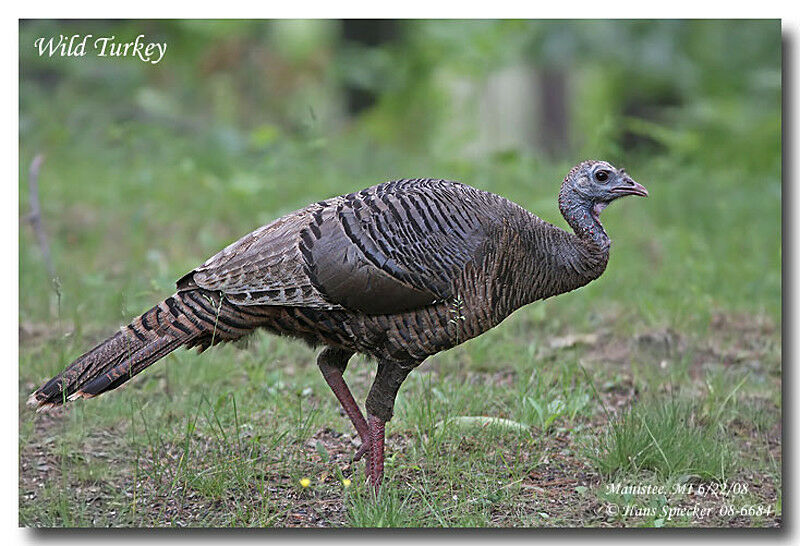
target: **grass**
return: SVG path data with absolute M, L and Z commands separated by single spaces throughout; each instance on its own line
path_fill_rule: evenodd
M 686 401 L 660 401 L 628 409 L 615 420 L 611 420 L 611 429 L 598 459 L 598 467 L 604 474 L 651 472 L 664 479 L 681 477 L 723 482 L 732 462 L 724 458 L 731 456 L 732 451 L 722 431 L 715 427 L 715 422 L 701 422 L 694 410 Z
M 620 363 L 589 355 L 588 347 L 549 350 L 541 342 L 509 351 L 517 367 L 487 361 L 473 369 L 471 344 L 439 356 L 412 374 L 401 390 L 395 419 L 389 424 L 385 487 L 377 505 L 364 483 L 363 466 L 349 462 L 358 442 L 315 367 L 312 351 L 300 345 L 258 333 L 246 347 L 220 347 L 200 357 L 181 350 L 119 392 L 70 407 L 54 416 L 36 416 L 21 409 L 21 524 L 40 526 L 258 526 L 319 525 L 408 526 L 649 525 L 659 518 L 602 519 L 592 510 L 595 503 L 613 502 L 603 494 L 605 485 L 616 481 L 672 484 L 686 475 L 704 482 L 720 478 L 761 484 L 760 504 L 776 505 L 780 482 L 779 409 L 758 393 L 764 388 L 748 376 L 719 395 L 707 388 L 714 380 L 684 382 L 646 404 L 633 393 L 651 392 L 659 381 L 637 379 Z M 374 369 L 365 359 L 356 358 L 346 376 L 359 400 L 365 396 Z M 459 422 L 458 416 L 493 416 L 524 425 L 524 429 Z M 498 331 L 500 345 L 514 344 L 514 331 L 526 318 L 510 318 L 509 332 Z M 45 342 L 36 354 L 52 358 Z M 734 518 L 717 518 L 715 524 L 736 523 Z M 36 381 L 23 381 L 21 397 Z M 299 484 L 303 477 L 312 480 L 308 489 Z M 774 517 L 760 520 L 761 526 L 775 523 Z M 577 359 L 582 359 L 588 375 L 581 373 Z M 28 354 L 23 364 L 40 362 Z M 615 338 L 610 345 L 629 343 Z M 759 524 L 749 518 L 739 524 Z
M 571 161 L 544 161 L 523 152 L 466 160 L 454 156 L 418 155 L 375 144 L 369 132 L 358 127 L 325 141 L 312 129 L 262 143 L 246 130 L 220 126 L 199 115 L 192 130 L 151 117 L 132 116 L 92 89 L 65 86 L 57 94 L 26 81 L 21 85 L 20 217 L 28 213 L 27 166 L 35 153 L 47 154 L 40 181 L 43 216 L 61 286 L 56 294 L 30 228 L 20 228 L 19 524 L 37 527 L 132 526 L 367 526 L 776 526 L 782 522 L 780 187 L 779 146 L 766 158 L 706 158 L 697 149 L 727 150 L 718 140 L 687 148 L 698 154 L 626 155 L 626 167 L 652 194 L 648 200 L 625 200 L 604 211 L 604 223 L 614 242 L 609 266 L 602 278 L 580 290 L 524 308 L 487 334 L 428 360 L 402 386 L 388 436 L 385 486 L 376 500 L 364 482 L 363 465 L 349 461 L 359 442 L 315 366 L 316 353 L 298 342 L 257 333 L 243 343 L 213 348 L 200 356 L 180 349 L 116 392 L 45 415 L 34 415 L 23 403 L 33 389 L 114 329 L 173 292 L 174 280 L 241 235 L 301 205 L 393 178 L 421 176 L 449 177 L 504 195 L 561 227 L 555 194 Z M 358 400 L 364 400 L 376 366 L 356 356 L 345 375 Z M 723 498 L 697 495 L 697 485 L 747 483 L 748 492 Z M 608 491 L 611 484 L 660 484 L 669 494 L 637 495 Z M 662 508 L 694 505 L 713 509 L 713 516 L 663 518 Z M 737 143 L 774 136 L 771 124 L 756 134 L 724 133 Z M 770 514 L 748 514 L 747 506 L 771 508 Z M 585 149 L 585 156 L 605 156 L 608 149 Z M 607 511 L 612 506 L 633 508 L 629 515 Z M 693 494 L 673 487 L 694 484 Z

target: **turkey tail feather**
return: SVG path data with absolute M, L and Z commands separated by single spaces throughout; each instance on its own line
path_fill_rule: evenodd
M 198 294 L 199 290 L 180 292 L 166 299 L 135 319 L 128 325 L 77 359 L 65 369 L 33 393 L 27 403 L 40 411 L 79 398 L 89 398 L 117 388 L 134 376 L 182 345 L 193 345 L 214 333 L 219 337 L 221 333 L 213 332 L 211 327 L 215 322 L 209 311 L 219 301 L 219 294 Z

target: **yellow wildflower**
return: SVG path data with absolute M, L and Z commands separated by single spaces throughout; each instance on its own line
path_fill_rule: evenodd
M 311 483 L 310 479 L 306 478 L 302 478 L 299 482 L 302 487 L 305 488 L 309 487 L 310 483 Z
M 347 478 L 344 478 L 342 481 L 343 486 L 346 488 L 350 487 L 351 483 L 351 480 Z

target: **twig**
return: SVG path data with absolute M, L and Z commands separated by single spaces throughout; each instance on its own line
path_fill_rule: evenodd
M 56 308 L 55 313 L 59 320 L 59 327 L 60 329 L 61 306 L 61 285 L 60 280 L 56 273 L 50 254 L 49 244 L 43 227 L 41 211 L 38 192 L 38 180 L 41 167 L 44 161 L 44 155 L 40 153 L 35 156 L 31 163 L 29 171 L 29 194 L 31 211 L 28 218 L 35 232 L 56 297 Z
M 44 154 L 37 154 L 32 161 L 29 170 L 29 185 L 30 213 L 28 218 L 34 230 L 51 280 L 56 283 L 57 276 L 52 261 L 48 241 L 42 224 L 41 211 L 38 192 L 38 183 L 39 173 L 44 160 Z

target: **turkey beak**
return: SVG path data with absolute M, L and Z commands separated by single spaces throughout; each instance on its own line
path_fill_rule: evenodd
M 649 194 L 645 187 L 638 183 L 625 174 L 621 179 L 618 185 L 611 189 L 611 192 L 618 194 L 621 196 L 626 195 L 636 195 L 644 197 L 647 197 Z

